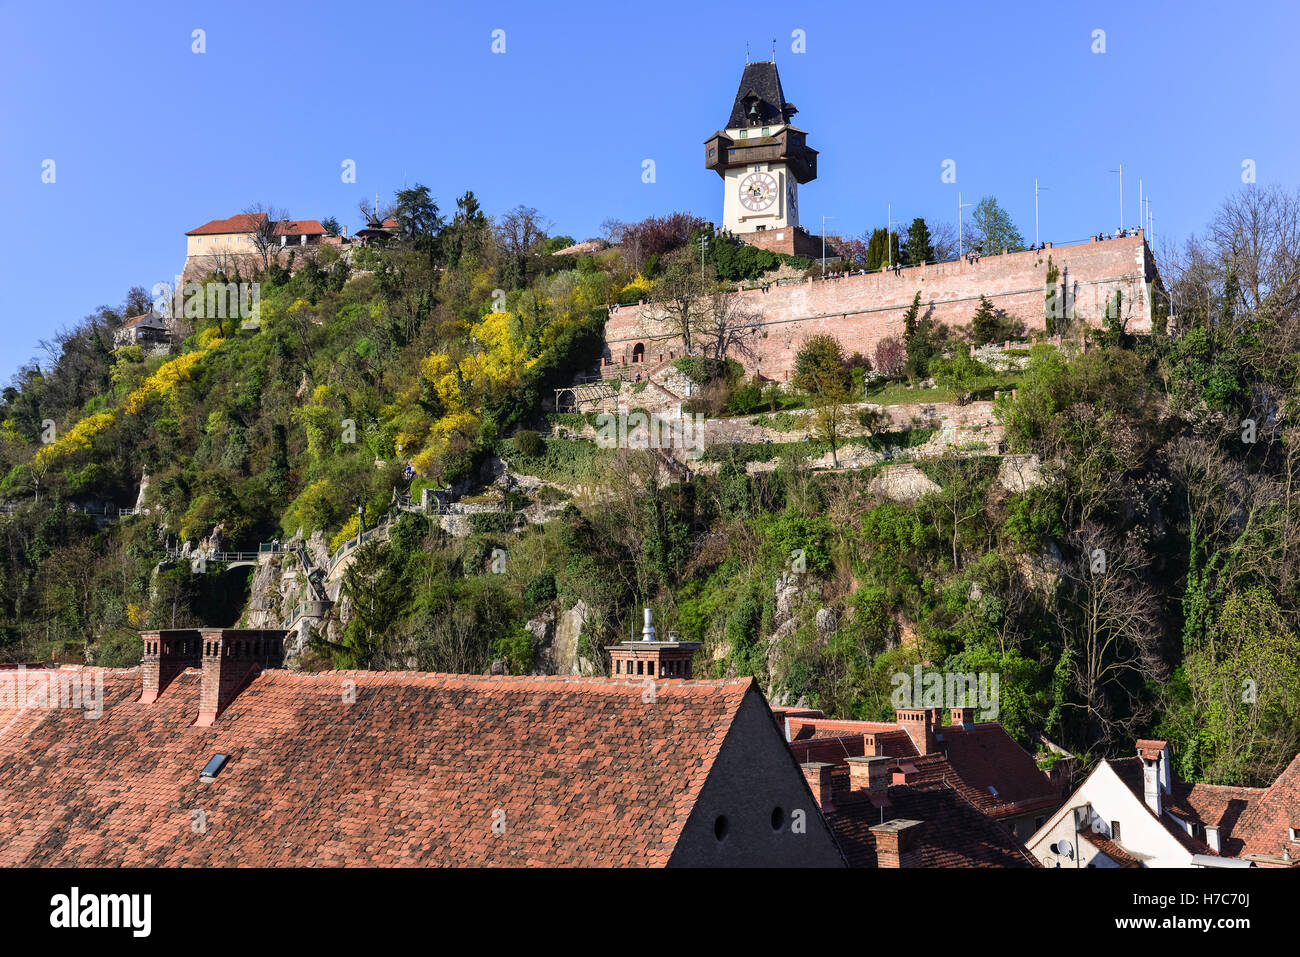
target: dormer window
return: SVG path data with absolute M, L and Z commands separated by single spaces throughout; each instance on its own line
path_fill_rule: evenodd
M 747 138 L 748 132 L 746 129 L 741 129 L 739 133 L 739 138 L 743 139 Z
M 765 137 L 770 135 L 770 127 L 763 127 L 761 135 Z
M 1300 842 L 1300 828 L 1293 826 L 1289 828 L 1289 841 L 1294 842 Z

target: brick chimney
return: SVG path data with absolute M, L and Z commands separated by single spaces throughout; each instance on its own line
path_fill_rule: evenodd
M 701 646 L 701 642 L 683 641 L 679 640 L 676 632 L 669 632 L 666 640 L 659 640 L 653 621 L 651 608 L 644 608 L 644 623 L 641 640 L 624 642 L 607 647 L 611 660 L 611 677 L 629 677 L 646 679 L 665 678 L 691 678 L 692 659 Z
M 877 863 L 878 868 L 913 868 L 920 867 L 920 839 L 924 833 L 925 823 L 920 821 L 899 819 L 872 826 L 871 830 L 875 836 Z
M 802 770 L 817 803 L 823 812 L 835 811 L 832 799 L 832 772 L 834 765 L 823 762 L 809 762 L 801 765 Z
M 928 754 L 937 752 L 935 737 L 936 728 L 940 726 L 940 709 L 896 709 L 897 720 L 910 737 L 919 754 Z
M 142 678 L 142 692 L 139 702 L 143 704 L 152 704 L 175 678 L 187 668 L 201 666 L 202 648 L 199 631 L 192 629 L 172 629 L 166 630 L 141 632 L 144 650 L 141 664 Z
M 278 667 L 283 661 L 285 630 L 201 629 L 200 634 L 202 645 L 202 678 L 199 715 L 195 725 L 210 726 L 253 678 L 264 668 Z
M 950 708 L 949 717 L 950 724 L 955 725 L 963 725 L 974 724 L 975 718 L 975 708 L 972 706 Z
M 878 732 L 865 732 L 863 735 L 864 748 L 863 755 L 870 756 L 882 755 L 886 753 L 883 748 L 882 733 Z
M 851 792 L 864 794 L 878 806 L 888 801 L 887 789 L 890 783 L 889 767 L 892 759 L 886 756 L 847 757 Z

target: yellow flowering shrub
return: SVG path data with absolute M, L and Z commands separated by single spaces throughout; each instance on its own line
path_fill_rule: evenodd
M 200 349 L 179 356 L 166 362 L 145 379 L 143 383 L 126 397 L 123 404 L 124 412 L 137 415 L 152 398 L 174 398 L 181 383 L 189 379 L 194 369 L 206 353 L 219 346 L 222 340 L 214 328 L 204 329 L 199 338 Z
M 622 288 L 621 293 L 625 293 L 631 290 L 635 290 L 641 293 L 641 298 L 649 298 L 651 286 L 649 281 L 639 272 Z
M 53 442 L 44 446 L 35 453 L 32 461 L 34 466 L 41 467 L 64 455 L 75 452 L 89 450 L 93 437 L 107 429 L 115 420 L 115 414 L 112 410 L 85 417 Z
M 359 519 L 354 510 L 349 519 L 338 533 L 331 539 L 330 546 L 331 555 L 348 540 L 356 537 L 358 533 L 359 523 Z

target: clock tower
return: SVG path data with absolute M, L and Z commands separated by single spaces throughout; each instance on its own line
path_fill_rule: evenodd
M 806 145 L 806 133 L 791 123 L 797 108 L 785 100 L 775 62 L 747 63 L 726 126 L 706 140 L 706 167 L 717 172 L 724 182 L 723 227 L 747 242 L 776 250 L 804 254 L 810 238 L 799 226 L 798 186 L 816 178 L 817 152 Z

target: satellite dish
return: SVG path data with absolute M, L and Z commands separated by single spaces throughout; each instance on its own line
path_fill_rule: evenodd
M 1054 852 L 1069 859 L 1073 859 L 1074 855 L 1074 850 L 1072 844 L 1069 840 L 1062 839 L 1050 847 Z

